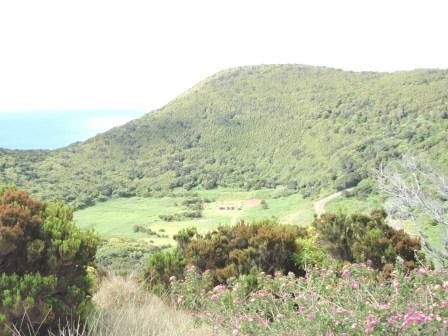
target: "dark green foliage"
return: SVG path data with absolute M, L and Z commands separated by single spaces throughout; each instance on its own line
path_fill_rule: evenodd
M 413 268 L 417 259 L 417 253 L 421 248 L 419 240 L 411 237 L 402 230 L 396 230 L 387 225 L 385 221 L 386 217 L 386 213 L 382 210 L 377 210 L 372 212 L 370 216 L 357 214 L 350 215 L 342 214 L 324 214 L 320 218 L 316 218 L 312 224 L 316 229 L 322 242 L 335 257 L 351 262 L 365 262 L 369 260 L 376 269 L 382 269 L 386 264 L 395 264 L 397 256 L 402 258 L 407 267 Z
M 265 200 L 261 200 L 260 205 L 262 209 L 267 209 L 269 208 L 267 202 Z
M 308 230 L 292 225 L 282 225 L 270 220 L 266 220 L 248 224 L 241 222 L 234 226 L 221 226 L 215 230 L 202 235 L 194 228 L 182 229 L 174 238 L 179 245 L 175 251 L 164 251 L 152 255 L 145 272 L 145 276 L 150 287 L 159 290 L 168 286 L 171 277 L 182 278 L 186 267 L 194 266 L 199 273 L 208 272 L 208 277 L 212 284 L 224 283 L 231 278 L 241 276 L 248 281 L 248 288 L 256 285 L 256 274 L 262 271 L 272 275 L 277 271 L 286 273 L 292 272 L 298 275 L 303 275 L 306 268 L 317 265 L 324 266 L 328 264 L 328 256 L 324 250 L 316 245 Z
M 150 255 L 153 253 L 159 252 L 162 247 L 155 246 L 143 240 L 129 239 L 122 238 L 120 239 L 116 238 L 102 241 L 98 249 L 96 259 L 97 267 L 106 271 L 111 271 L 118 274 L 127 274 L 142 271 L 145 266 L 146 268 L 146 262 Z
M 197 197 L 196 198 L 192 198 L 184 200 L 182 203 L 182 205 L 192 210 L 198 211 L 202 211 L 203 209 L 203 200 Z
M 133 231 L 136 233 L 144 233 L 150 236 L 154 236 L 158 238 L 166 238 L 169 236 L 165 234 L 161 234 L 154 231 L 149 227 L 142 225 L 137 224 L 133 226 Z M 161 230 L 160 232 L 162 232 Z
M 182 215 L 186 218 L 190 219 L 197 218 L 201 218 L 202 216 L 202 212 L 200 211 L 190 211 L 186 212 L 183 212 Z
M 216 282 L 223 282 L 230 277 L 248 273 L 254 266 L 272 275 L 276 271 L 299 273 L 303 271 L 297 267 L 293 259 L 293 254 L 297 251 L 296 238 L 306 235 L 306 231 L 296 226 L 282 225 L 267 220 L 248 224 L 242 222 L 232 227 L 222 226 L 216 230 L 203 235 L 191 232 L 183 232 L 175 237 L 178 242 L 180 251 L 187 264 L 196 266 L 201 271 L 209 270 Z
M 312 197 L 322 189 L 353 187 L 382 161 L 394 158 L 404 152 L 424 152 L 443 167 L 448 167 L 447 107 L 448 91 L 448 70 L 421 70 L 395 73 L 349 72 L 333 69 L 292 65 L 267 65 L 231 69 L 218 73 L 204 81 L 164 107 L 139 119 L 83 142 L 55 151 L 14 151 L 0 150 L 0 182 L 14 183 L 39 197 L 64 200 L 76 207 L 84 207 L 104 198 L 157 195 L 178 186 L 189 190 L 194 187 L 212 188 L 218 186 L 251 189 L 285 187 L 285 190 L 300 190 L 303 195 Z
M 170 283 L 170 279 L 173 275 L 179 278 L 182 277 L 185 266 L 185 262 L 178 249 L 170 251 L 162 251 L 152 254 L 149 258 L 148 264 L 144 274 L 147 282 L 149 286 L 153 289 L 157 290 L 162 288 Z
M 12 324 L 18 324 L 26 313 L 31 324 L 38 325 L 43 323 L 42 332 L 57 325 L 59 320 L 83 315 L 89 307 L 91 285 L 86 267 L 93 264 L 96 251 L 97 239 L 91 232 L 83 233 L 73 224 L 71 208 L 61 204 L 44 204 L 32 199 L 27 193 L 19 191 L 4 191 L 0 196 L 0 297 L 0 335 L 7 334 Z

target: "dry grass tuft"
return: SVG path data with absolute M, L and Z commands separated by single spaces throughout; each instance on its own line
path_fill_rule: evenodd
M 61 325 L 59 332 L 49 336 L 191 336 L 206 336 L 219 335 L 211 328 L 204 325 L 200 326 L 196 325 L 194 319 L 189 315 L 165 304 L 162 300 L 140 287 L 136 279 L 131 276 L 127 278 L 111 275 L 103 279 L 93 300 L 97 309 L 89 318 L 87 322 L 69 321 Z M 15 331 L 14 336 L 37 336 L 38 332 L 31 331 L 25 335 Z
M 134 278 L 130 277 L 125 278 L 116 276 L 109 276 L 103 280 L 97 293 L 94 298 L 94 302 L 98 310 L 97 335 L 101 336 L 105 335 L 118 336 L 154 336 L 171 336 L 180 335 L 185 336 L 192 335 L 199 336 L 212 335 L 214 334 L 210 328 L 204 326 L 200 327 L 196 326 L 192 317 L 187 314 L 165 304 L 162 300 L 142 289 L 138 283 Z

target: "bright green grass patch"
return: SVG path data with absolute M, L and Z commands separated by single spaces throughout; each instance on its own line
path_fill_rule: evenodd
M 103 237 L 108 238 L 116 237 L 144 239 L 153 244 L 160 246 L 174 243 L 172 236 L 182 229 L 189 227 L 196 227 L 200 232 L 205 232 L 215 228 L 220 225 L 234 224 L 241 220 L 251 221 L 275 217 L 282 223 L 301 225 L 308 225 L 313 219 L 313 201 L 304 199 L 298 194 L 275 198 L 276 191 L 267 189 L 258 191 L 238 191 L 227 189 L 219 189 L 217 190 L 203 190 L 193 191 L 188 194 L 178 192 L 161 198 L 142 198 L 138 197 L 113 199 L 103 203 L 99 203 L 92 207 L 81 210 L 75 212 L 75 221 L 80 228 L 93 229 Z M 168 222 L 161 219 L 159 215 L 172 215 L 189 210 L 181 202 L 195 195 L 211 202 L 203 203 L 204 209 L 202 213 L 202 218 Z M 145 233 L 134 232 L 134 225 L 142 225 L 165 237 L 150 236 Z M 222 210 L 222 205 L 236 205 L 235 210 Z M 268 206 L 266 210 L 258 203 L 264 199 Z M 240 210 L 236 209 L 241 206 Z
M 373 195 L 366 198 L 360 199 L 352 197 L 340 197 L 335 199 L 328 202 L 325 208 L 325 211 L 331 213 L 341 212 L 348 213 L 362 213 L 369 214 L 372 210 L 380 208 L 383 206 L 383 202 L 380 197 L 376 195 Z

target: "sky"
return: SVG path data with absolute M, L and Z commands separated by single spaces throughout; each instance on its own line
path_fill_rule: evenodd
M 23 118 L 30 115 L 51 114 L 53 118 L 64 120 L 69 113 L 78 113 L 79 123 L 93 135 L 162 106 L 204 78 L 224 68 L 244 65 L 289 63 L 322 65 L 356 71 L 393 71 L 420 68 L 448 68 L 448 46 L 446 42 L 448 1 L 358 0 L 266 1 L 238 0 L 142 1 L 86 0 L 69 1 L 61 0 L 0 1 L 0 148 L 5 145 L 1 142 L 1 133 L 5 134 L 6 114 L 25 121 L 38 118 Z M 41 146 L 36 141 L 19 148 Z

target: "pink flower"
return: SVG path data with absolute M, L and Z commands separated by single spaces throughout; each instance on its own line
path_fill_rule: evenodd
M 375 325 L 379 323 L 379 321 L 375 316 L 371 315 L 370 314 L 367 318 L 367 322 L 365 326 L 365 331 L 367 334 L 374 330 Z
M 421 275 L 425 275 L 427 274 L 427 270 L 423 267 L 420 267 L 417 272 L 417 273 Z
M 214 287 L 213 291 L 216 293 L 218 293 L 218 294 L 223 292 L 226 288 L 226 286 L 224 285 L 216 285 L 218 286 Z
M 345 278 L 349 278 L 351 275 L 351 273 L 349 269 L 345 268 L 342 271 L 342 277 Z
M 431 320 L 430 319 L 430 318 L 424 314 L 425 313 L 419 311 L 415 312 L 414 311 L 410 311 L 404 316 L 404 320 L 402 324 L 401 323 L 401 328 L 405 328 L 409 325 L 414 324 L 421 324 Z
M 216 302 L 218 300 L 219 296 L 217 294 L 213 294 L 210 299 L 211 299 L 212 302 Z
M 378 303 L 377 308 L 381 310 L 386 310 L 390 309 L 390 308 L 389 304 L 379 304 Z
M 394 325 L 400 321 L 403 317 L 403 315 L 401 314 L 397 314 L 395 315 L 394 315 L 390 317 L 389 316 L 388 323 Z
M 357 323 L 353 323 L 351 326 L 352 329 L 356 329 L 358 326 L 358 324 Z
M 360 287 L 359 286 L 356 282 L 354 282 L 350 284 L 350 288 L 352 289 L 356 289 Z
M 396 289 L 399 288 L 400 285 L 398 281 L 397 280 L 393 280 L 392 284 L 392 288 Z

